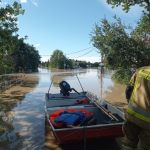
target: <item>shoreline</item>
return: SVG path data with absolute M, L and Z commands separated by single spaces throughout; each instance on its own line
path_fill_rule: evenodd
M 34 87 L 38 82 L 38 76 L 31 74 L 23 74 L 20 78 L 19 76 L 19 80 L 21 80 L 21 83 L 20 83 L 13 85 L 4 91 L 0 93 L 0 96 L 7 97 L 22 97 L 27 93 L 32 91 Z
M 118 84 L 119 83 L 114 83 L 114 85 L 112 89 L 108 92 L 106 92 L 104 93 L 104 97 L 102 97 L 112 104 L 116 106 L 123 107 L 127 107 L 127 103 L 128 104 L 126 99 L 125 94 L 126 85 Z

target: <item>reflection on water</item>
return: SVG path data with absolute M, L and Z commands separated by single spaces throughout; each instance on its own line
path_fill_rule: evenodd
M 111 79 L 111 75 L 107 73 L 102 76 L 98 70 L 96 69 L 85 69 L 87 70 L 75 71 L 70 73 L 70 71 L 64 73 L 60 73 L 60 70 L 58 74 L 56 69 L 55 73 L 51 72 L 51 80 L 53 80 L 53 84 L 51 90 L 52 94 L 54 92 L 59 92 L 59 88 L 58 85 L 60 81 L 64 80 L 68 82 L 72 88 L 74 88 L 78 91 L 82 91 L 82 88 L 83 86 L 84 91 L 89 91 L 93 93 L 99 97 L 103 97 L 101 96 L 103 95 L 113 87 L 113 81 Z M 82 87 L 81 87 L 77 79 L 76 75 L 77 75 L 82 85 Z M 100 90 L 103 89 L 102 91 Z
M 28 123 L 29 115 L 25 114 L 29 111 L 25 108 L 22 108 L 28 105 L 24 104 L 27 97 L 28 96 L 21 96 L 20 93 L 20 89 L 15 89 L 15 90 L 10 93 L 12 94 L 1 94 L 0 103 L 0 150 L 18 150 L 23 148 L 24 137 L 21 134 L 22 132 L 19 127 L 21 126 L 23 128 L 27 127 L 27 124 L 20 123 L 21 121 L 25 121 L 26 118 Z M 37 82 L 33 82 L 31 86 L 31 84 L 23 83 L 25 84 L 21 85 L 22 89 L 24 87 L 28 88 L 27 87 L 33 88 L 36 86 Z M 24 113 L 20 114 L 19 113 L 18 108 Z M 20 124 L 20 126 L 18 126 L 19 122 Z M 32 108 L 33 110 L 33 106 L 31 106 Z M 30 134 L 28 136 L 32 137 L 30 135 Z M 22 105 L 23 107 L 21 107 Z
M 51 71 L 51 81 L 53 81 L 53 85 L 56 87 L 57 87 L 59 83 L 63 80 L 67 80 L 68 79 L 73 78 L 77 75 L 85 74 L 89 71 L 85 69 L 81 69 L 83 70 L 78 70 L 68 71 L 70 70 L 66 71 L 61 71 L 60 73 L 60 70 L 55 70 Z
M 14 114 L 12 110 L 13 108 L 17 106 L 17 104 L 18 100 L 14 98 L 14 100 L 11 96 L 11 99 L 8 95 L 8 97 L 4 96 L 1 96 L 0 101 L 0 148 L 1 150 L 3 146 L 4 149 L 8 149 L 14 142 L 12 141 L 15 141 L 18 137 L 18 135 L 13 132 L 14 128 L 13 123 Z M 10 141 L 10 146 L 9 144 Z
M 39 77 L 39 81 L 37 85 L 34 85 L 34 89 L 32 92 L 28 93 L 23 97 L 16 97 L 12 99 L 12 97 L 1 97 L 0 100 L 0 150 L 38 150 L 42 149 L 44 143 L 45 137 L 45 114 L 44 110 L 45 100 L 45 94 L 48 90 L 52 79 L 54 81 L 50 90 L 51 93 L 55 92 L 59 92 L 58 83 L 63 80 L 67 80 L 70 86 L 80 92 L 82 89 L 76 77 L 76 73 L 83 87 L 84 91 L 89 91 L 93 93 L 99 97 L 102 95 L 114 85 L 109 74 L 105 75 L 102 79 L 99 72 L 95 69 L 90 69 L 78 71 L 68 72 L 65 71 L 65 75 L 64 73 L 63 76 L 60 76 L 60 70 L 54 72 L 44 69 L 40 69 L 38 75 Z M 101 92 L 101 86 L 103 89 Z
M 38 149 L 42 148 L 42 145 L 44 141 L 44 102 L 44 95 L 37 93 L 30 93 L 26 95 L 26 96 L 22 102 L 22 103 L 17 106 L 14 111 L 15 115 L 14 121 L 15 127 L 15 132 L 19 133 L 19 136 L 22 138 L 20 139 L 25 139 L 27 140 L 22 140 L 21 147 L 23 147 L 27 149 Z

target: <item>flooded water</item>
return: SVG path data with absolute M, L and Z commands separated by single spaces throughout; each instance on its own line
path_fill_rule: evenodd
M 44 69 L 39 69 L 39 73 L 35 74 L 40 78 L 39 79 L 38 83 L 34 85 L 34 88 L 32 92 L 28 93 L 23 97 L 16 98 L 12 101 L 10 97 L 0 98 L 0 150 L 42 150 L 45 142 L 45 113 L 44 109 L 45 103 L 45 94 L 49 89 L 52 79 L 53 83 L 50 89 L 51 93 L 55 92 L 59 92 L 58 83 L 63 80 L 68 81 L 71 87 L 76 89 L 79 92 L 83 90 L 85 91 L 89 91 L 93 93 L 99 97 L 103 97 L 106 91 L 108 91 L 115 85 L 111 79 L 111 74 L 107 73 L 102 77 L 97 70 L 98 69 L 93 69 L 81 70 L 77 72 L 72 72 L 70 71 L 62 76 L 60 76 L 60 72 L 54 75 L 54 72 Z M 88 149 L 90 150 L 90 147 L 92 147 L 91 150 L 96 149 L 89 144 Z M 83 149 L 83 145 L 81 148 L 81 144 L 76 149 Z M 76 77 L 76 73 L 80 81 L 79 83 Z M 65 147 L 62 149 L 66 149 L 69 147 Z M 72 150 L 71 146 L 69 149 Z M 80 82 L 81 83 L 82 86 L 80 86 Z M 110 143 L 112 143 L 112 139 L 111 141 Z

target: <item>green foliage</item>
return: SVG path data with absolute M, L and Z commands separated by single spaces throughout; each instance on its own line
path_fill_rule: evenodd
M 18 29 L 17 24 L 17 18 L 19 15 L 24 13 L 24 11 L 19 3 L 15 2 L 11 5 L 13 6 L 9 5 L 9 4 L 4 7 L 0 7 L 0 63 L 0 74 L 7 73 L 17 72 L 22 71 L 37 71 L 38 65 L 40 61 L 40 57 L 37 50 L 32 46 L 31 46 L 28 44 L 24 43 L 23 39 L 19 39 L 17 33 Z M 0 2 L 1 4 L 1 0 Z
M 145 14 L 139 21 L 136 28 L 135 29 L 131 34 L 131 37 L 136 40 L 136 42 L 139 44 L 137 45 L 140 50 L 141 47 L 141 49 L 137 55 L 138 64 L 139 68 L 140 66 L 144 66 L 145 64 L 145 66 L 150 65 L 150 60 L 149 62 L 150 58 L 150 26 L 149 19 Z
M 87 68 L 87 62 L 85 61 L 79 61 L 78 64 L 81 68 Z
M 35 49 L 36 48 L 28 44 L 24 43 L 23 39 L 20 39 L 18 43 L 16 51 L 12 54 L 13 59 L 13 63 L 15 71 L 16 72 L 33 72 L 37 71 L 38 66 L 40 62 L 40 57 L 38 51 Z
M 40 66 L 46 68 L 48 68 L 50 63 L 49 64 L 49 59 L 48 61 L 42 62 L 41 62 Z
M 120 68 L 116 70 L 112 76 L 112 79 L 115 81 L 119 83 L 126 84 L 128 83 L 132 74 L 131 71 L 130 72 L 127 68 L 126 70 L 122 68 Z
M 50 58 L 50 67 L 53 68 L 64 69 L 65 67 L 65 62 L 67 58 L 66 58 L 61 50 L 54 50 L 54 51 L 51 57 Z
M 112 5 L 112 7 L 115 7 L 122 6 L 124 11 L 128 12 L 131 7 L 131 6 L 138 5 L 144 8 L 143 12 L 145 13 L 138 23 L 136 29 L 132 31 L 131 35 L 128 36 L 126 41 L 126 45 L 127 45 L 134 48 L 129 48 L 129 50 L 125 56 L 124 60 L 125 59 L 130 62 L 131 62 L 131 64 L 127 63 L 126 65 L 129 65 L 129 69 L 127 69 L 128 71 L 134 64 L 138 69 L 138 67 L 150 65 L 150 61 L 149 63 L 150 57 L 150 1 L 148 0 L 133 0 L 129 1 L 111 0 L 107 0 L 107 3 Z M 120 76 L 122 73 L 123 72 L 118 71 L 118 74 L 117 72 L 115 73 L 116 75 L 114 75 L 116 79 L 120 80 L 122 78 L 126 78 L 126 77 L 128 74 L 124 77 Z M 110 58 L 106 60 L 109 61 L 113 63 L 116 63 L 113 58 L 115 56 L 110 56 Z M 123 67 L 125 70 L 123 71 L 126 71 L 126 69 L 121 63 L 120 67 Z M 117 69 L 115 66 L 114 69 Z M 119 52 L 118 55 L 120 56 Z M 118 77 L 117 78 L 117 73 L 118 75 Z M 121 41 L 117 42 L 120 43 L 120 42 Z M 121 59 L 123 58 L 121 57 L 120 57 Z M 127 56 L 128 54 L 128 58 Z M 127 77 L 127 79 L 129 78 Z
M 148 0 L 127 0 L 123 1 L 119 0 L 107 0 L 107 3 L 111 5 L 113 6 L 111 7 L 115 7 L 122 6 L 124 11 L 128 12 L 131 7 L 131 6 L 138 5 L 141 7 L 142 7 L 146 10 L 144 10 L 144 14 L 148 14 L 147 15 L 149 18 L 149 22 L 150 20 L 150 1 Z
M 125 25 L 122 24 L 121 20 L 115 17 L 115 21 L 114 23 L 110 23 L 106 18 L 102 20 L 100 25 L 96 24 L 95 29 L 92 33 L 91 35 L 91 39 L 93 43 L 94 47 L 95 47 L 99 50 L 101 54 L 106 67 L 108 67 L 108 68 L 116 71 L 114 75 L 114 77 L 120 81 L 125 81 L 130 78 L 128 77 L 131 73 L 132 66 L 135 65 L 137 68 L 143 66 L 150 65 L 150 45 L 143 40 L 144 37 L 141 38 L 142 35 L 144 30 L 143 30 L 142 26 L 147 26 L 147 23 L 141 20 L 138 25 L 137 28 L 130 33 L 128 31 L 127 33 L 128 29 Z M 150 32 L 146 32 L 150 30 L 149 29 L 149 28 L 145 29 L 145 35 L 146 33 L 148 38 Z M 131 72 L 126 74 L 124 73 L 123 75 L 123 71 L 126 72 Z
M 7 30 L 12 33 L 15 32 L 19 31 L 18 30 L 17 25 L 17 16 L 24 13 L 24 11 L 21 6 L 22 5 L 16 2 L 14 2 L 12 6 L 8 5 L 5 8 L 1 7 L 0 10 L 0 28 Z
M 13 64 L 13 60 L 11 56 L 14 51 L 15 51 L 17 42 L 18 40 L 18 35 L 14 34 L 17 30 L 18 32 L 17 23 L 17 17 L 18 15 L 23 13 L 23 11 L 20 4 L 16 2 L 14 2 L 12 6 L 8 5 L 5 7 L 1 7 L 0 10 L 0 59 L 1 63 L 0 68 L 0 74 L 4 73 L 8 73 L 13 71 L 12 64 Z
M 80 68 L 94 67 L 98 67 L 99 65 L 98 61 L 97 63 L 92 63 L 84 61 L 82 61 L 71 59 L 66 58 L 61 50 L 54 50 L 53 53 L 50 58 L 50 62 L 46 62 L 42 63 L 42 67 L 43 66 L 45 67 L 48 63 L 50 67 L 51 68 L 66 69 L 72 69 L 82 67 Z
M 73 69 L 73 63 L 72 59 L 67 59 L 65 60 L 65 64 L 64 68 L 67 69 Z
M 91 65 L 91 67 L 99 67 L 99 63 L 97 62 L 93 63 L 88 65 Z
M 147 39 L 150 38 L 150 27 L 149 18 L 148 17 L 144 15 L 143 17 L 142 15 L 142 17 L 139 21 L 136 28 L 132 33 L 132 35 L 135 39 L 136 37 L 136 40 L 141 40 L 141 39 L 145 40 L 149 40 Z M 149 42 L 144 41 L 147 42 L 144 44 L 148 44 Z

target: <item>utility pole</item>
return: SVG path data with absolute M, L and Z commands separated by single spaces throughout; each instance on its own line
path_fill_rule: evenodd
M 103 59 L 101 59 L 100 66 L 100 97 L 101 101 L 103 97 L 103 84 L 104 70 L 104 66 Z

